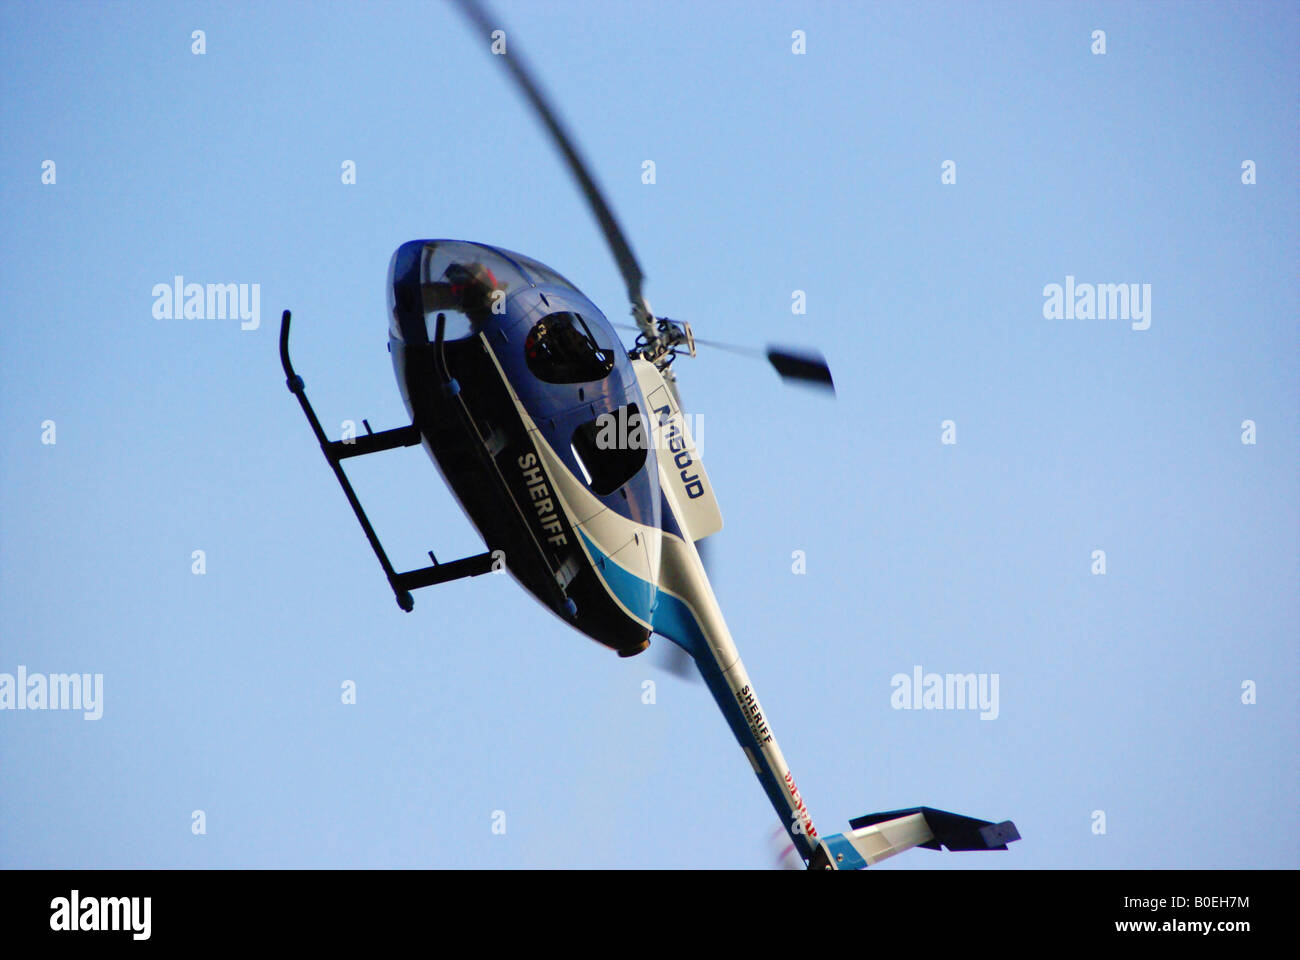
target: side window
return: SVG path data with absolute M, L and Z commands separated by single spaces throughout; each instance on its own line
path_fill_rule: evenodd
M 626 483 L 641 470 L 647 459 L 648 439 L 647 426 L 635 404 L 629 404 L 613 412 L 606 413 L 578 427 L 573 434 L 571 445 L 588 486 L 597 494 L 603 496 L 611 493 Z
M 535 324 L 527 336 L 525 344 L 526 361 L 529 368 L 538 378 L 551 383 L 575 383 L 602 380 L 614 368 L 615 360 L 613 352 L 598 345 L 581 316 L 567 312 L 557 312 L 546 316 Z

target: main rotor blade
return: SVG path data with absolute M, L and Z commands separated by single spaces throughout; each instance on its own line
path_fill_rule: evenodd
M 825 359 L 818 354 L 808 353 L 796 353 L 777 349 L 769 346 L 767 350 L 767 358 L 772 365 L 783 379 L 803 382 L 827 388 L 833 393 L 835 389 L 831 373 Z
M 519 87 L 537 112 L 566 161 L 596 217 L 622 274 L 639 328 L 651 339 L 658 338 L 642 290 L 644 275 L 619 224 L 590 173 L 574 142 L 536 83 L 525 59 L 520 55 L 517 43 L 510 39 L 507 52 L 502 58 Z M 459 5 L 473 24 L 487 35 L 500 27 L 478 0 L 459 0 Z
M 780 348 L 770 345 L 764 351 L 750 347 L 695 337 L 694 342 L 697 346 L 704 346 L 758 359 L 766 359 L 784 380 L 805 383 L 835 391 L 833 379 L 826 360 L 819 352 L 809 349 L 796 350 Z M 635 329 L 626 324 L 615 322 L 614 326 L 626 329 Z
M 782 379 L 807 383 L 827 388 L 834 392 L 834 383 L 826 359 L 819 353 L 809 349 L 796 350 L 784 349 L 769 345 L 765 351 L 717 341 L 695 338 L 696 344 L 756 358 L 766 358 Z
M 654 654 L 654 662 L 660 668 L 687 683 L 696 683 L 702 678 L 691 655 L 671 641 L 665 639 L 658 643 L 660 638 L 656 637 L 656 642 L 651 643 L 651 650 Z

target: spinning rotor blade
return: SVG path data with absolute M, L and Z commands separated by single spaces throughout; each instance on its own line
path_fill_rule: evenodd
M 656 637 L 655 641 L 651 643 L 651 650 L 655 651 L 654 660 L 659 668 L 685 682 L 690 683 L 700 682 L 700 674 L 692 657 L 678 645 L 666 639 Z
M 575 144 L 533 79 L 530 71 L 512 39 L 509 51 L 502 58 L 517 84 L 537 112 L 566 161 L 600 224 L 626 284 L 628 295 L 639 329 L 651 340 L 657 339 L 654 323 L 642 291 L 644 275 L 616 219 L 591 175 Z M 492 19 L 483 5 L 476 0 L 459 0 L 459 5 L 473 24 L 487 36 L 501 25 Z
M 794 353 L 770 347 L 767 350 L 767 358 L 772 365 L 783 379 L 807 383 L 824 387 L 834 393 L 834 385 L 831 373 L 825 359 L 818 354 L 806 353 Z
M 665 638 L 658 642 L 658 638 L 651 646 L 651 650 L 655 651 L 655 661 L 657 666 L 681 680 L 691 683 L 701 683 L 702 679 L 693 657 L 679 646 Z M 713 574 L 712 539 L 707 538 L 694 542 L 707 576 Z
M 771 834 L 768 844 L 768 849 L 775 869 L 788 870 L 801 870 L 806 866 L 795 850 L 785 833 L 784 827 L 778 824 Z
M 758 359 L 766 359 L 783 380 L 804 383 L 828 389 L 834 395 L 835 390 L 832 376 L 825 358 L 818 352 L 807 348 L 798 350 L 780 348 L 770 345 L 764 350 L 712 340 L 693 338 L 696 346 L 704 346 Z M 614 326 L 626 329 L 639 329 L 617 322 Z
M 763 352 L 750 348 L 714 341 L 695 338 L 696 344 L 754 357 L 765 357 L 782 379 L 807 383 L 828 388 L 833 394 L 835 386 L 826 359 L 818 352 L 806 349 L 797 351 L 783 349 L 770 345 Z
M 652 343 L 659 340 L 659 331 L 643 293 L 644 275 L 628 241 L 568 132 L 534 80 L 530 69 L 516 45 L 502 57 L 514 80 L 539 116 L 565 160 L 597 219 L 623 276 L 637 329 Z M 765 357 L 783 379 L 834 389 L 833 381 L 825 359 L 817 354 L 768 347 L 765 354 L 735 346 L 707 341 L 695 341 L 723 349 Z M 479 0 L 458 0 L 459 5 L 472 24 L 487 35 L 499 27 Z M 663 373 L 671 389 L 675 389 L 675 383 L 670 370 Z

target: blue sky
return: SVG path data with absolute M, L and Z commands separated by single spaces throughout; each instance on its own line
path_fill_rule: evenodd
M 1024 839 L 1002 855 L 909 853 L 881 869 L 1064 867 L 1296 867 L 1300 542 L 1297 374 L 1297 5 L 1281 4 L 527 3 L 497 4 L 509 41 L 523 47 L 581 142 L 647 273 L 650 304 L 712 339 L 820 346 L 834 368 L 839 399 L 783 388 L 762 365 L 718 352 L 678 364 L 685 404 L 704 420 L 703 452 L 727 524 L 713 544 L 715 590 L 774 729 L 823 834 L 866 812 L 924 804 L 1018 824 Z M 479 36 L 446 4 L 5 4 L 0 7 L 0 217 L 5 225 L 0 348 L 0 671 L 103 673 L 103 715 L 0 710 L 0 865 L 8 867 L 768 867 L 776 818 L 705 689 L 663 672 L 654 653 L 624 661 L 563 625 L 508 579 L 488 576 L 418 593 L 412 615 L 398 609 L 279 372 L 278 311 L 294 309 L 296 361 L 327 431 L 366 416 L 377 430 L 404 422 L 387 352 L 384 280 L 391 251 L 414 237 L 474 238 L 525 252 L 565 273 L 615 320 L 627 311 L 613 261 L 563 166 Z M 409 449 L 349 463 L 350 473 L 398 567 L 481 549 L 425 455 Z M 154 318 L 152 288 L 180 274 L 190 282 L 259 284 L 261 323 Z M 892 709 L 891 677 L 924 671 L 999 675 L 999 712 Z M 1119 319 L 1045 320 L 1044 286 L 1077 282 L 1151 284 L 1150 329 Z M 807 315 L 791 313 L 792 291 L 806 291 Z

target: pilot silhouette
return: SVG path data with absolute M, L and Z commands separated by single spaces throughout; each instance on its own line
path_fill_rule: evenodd
M 481 262 L 454 263 L 447 266 L 441 281 L 424 284 L 422 290 L 425 311 L 448 310 L 457 310 L 464 313 L 476 322 L 482 322 L 491 311 L 495 301 L 503 299 L 494 295 L 500 290 L 503 294 L 506 286 L 498 280 L 491 269 Z

